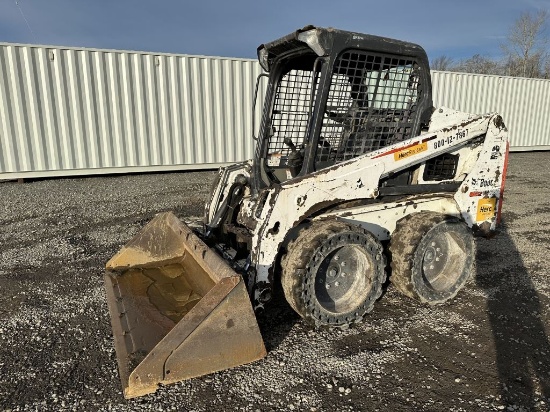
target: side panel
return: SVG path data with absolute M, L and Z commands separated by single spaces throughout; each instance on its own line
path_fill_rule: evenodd
M 389 240 L 396 226 L 397 221 L 409 214 L 424 211 L 432 211 L 448 215 L 459 217 L 460 213 L 458 206 L 451 194 L 447 195 L 434 195 L 428 198 L 416 197 L 411 196 L 398 202 L 385 203 L 347 209 L 320 215 L 316 219 L 336 218 L 362 227 L 372 233 L 381 241 Z
M 457 192 L 455 196 L 456 201 L 462 213 L 462 217 L 471 228 L 478 234 L 488 236 L 495 231 L 502 205 L 505 175 L 508 156 L 508 131 L 499 115 L 494 115 L 491 119 L 484 144 L 477 161 Z

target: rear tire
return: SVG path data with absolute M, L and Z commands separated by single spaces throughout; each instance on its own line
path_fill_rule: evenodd
M 304 227 L 299 231 L 297 238 L 288 244 L 287 251 L 281 262 L 282 269 L 281 282 L 285 296 L 290 305 L 307 323 L 317 326 L 345 327 L 361 321 L 366 314 L 371 311 L 376 300 L 380 297 L 386 277 L 385 269 L 386 263 L 381 243 L 370 233 L 362 228 L 339 221 L 320 221 Z
M 473 267 L 475 252 L 474 238 L 472 233 L 465 223 L 456 218 L 433 212 L 421 212 L 409 215 L 398 221 L 392 236 L 389 248 L 392 258 L 391 266 L 392 272 L 390 280 L 395 287 L 404 294 L 421 302 L 433 305 L 442 303 L 454 297 L 467 282 L 471 274 Z

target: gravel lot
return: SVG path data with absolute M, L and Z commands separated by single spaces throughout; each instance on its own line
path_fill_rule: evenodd
M 190 220 L 200 215 L 214 172 L 204 172 L 134 175 L 0 183 L 0 410 L 182 410 L 205 411 L 225 410 L 384 411 L 478 411 L 483 410 L 550 411 L 550 284 L 548 256 L 550 252 L 550 153 L 512 153 L 509 168 L 501 235 L 491 240 L 478 239 L 476 276 L 454 301 L 438 307 L 425 307 L 403 297 L 390 286 L 364 324 L 346 331 L 316 331 L 306 328 L 281 298 L 276 300 L 259 320 L 268 351 L 266 359 L 245 366 L 161 388 L 156 394 L 125 402 L 122 395 L 103 284 L 104 263 L 159 211 L 174 210 L 181 219 Z

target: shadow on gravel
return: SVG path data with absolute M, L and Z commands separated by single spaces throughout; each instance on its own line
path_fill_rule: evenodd
M 500 383 L 500 391 L 503 401 L 508 405 L 522 406 L 528 410 L 535 410 L 542 397 L 550 398 L 550 344 L 544 327 L 540 300 L 527 269 L 509 233 L 506 222 L 501 222 L 501 231 L 497 238 L 490 241 L 478 240 L 477 262 L 479 262 L 476 283 L 488 292 L 487 311 L 494 339 L 497 366 Z M 491 266 L 483 267 L 483 262 L 495 262 L 497 267 Z
M 268 353 L 276 349 L 289 333 L 296 323 L 300 322 L 300 317 L 293 310 L 286 301 L 282 291 L 275 288 L 273 299 L 269 304 L 265 311 L 257 315 L 258 324 Z

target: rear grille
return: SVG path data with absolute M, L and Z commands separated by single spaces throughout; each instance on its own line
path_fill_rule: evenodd
M 435 181 L 450 180 L 455 177 L 459 158 L 459 155 L 447 154 L 443 154 L 427 161 L 425 167 L 423 177 L 423 181 Z

